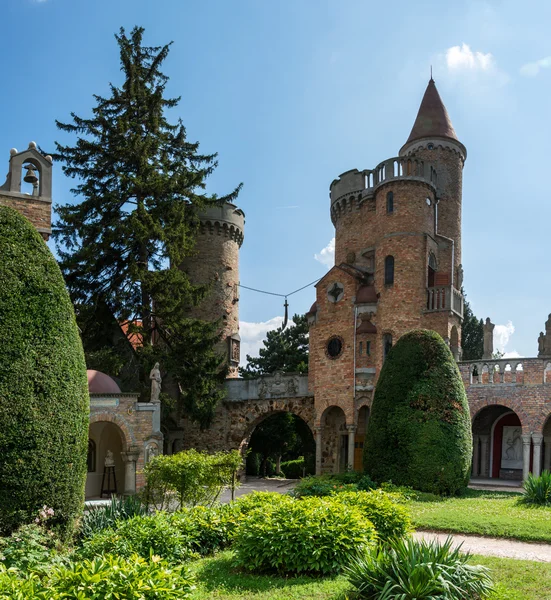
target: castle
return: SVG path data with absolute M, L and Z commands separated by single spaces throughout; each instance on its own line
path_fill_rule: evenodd
M 493 359 L 490 322 L 487 326 L 484 359 L 471 362 L 461 362 L 461 326 L 463 315 L 461 244 L 462 174 L 468 152 L 457 136 L 434 82 L 430 79 L 410 134 L 396 157 L 385 160 L 373 169 L 346 171 L 330 184 L 330 215 L 335 228 L 335 265 L 316 285 L 316 299 L 307 315 L 310 331 L 309 375 L 275 374 L 254 380 L 237 379 L 240 350 L 238 309 L 239 253 L 244 237 L 244 213 L 231 203 L 207 209 L 200 217 L 201 225 L 196 245 L 197 254 L 182 265 L 194 283 L 211 283 L 212 293 L 194 316 L 222 321 L 222 346 L 230 366 L 226 400 L 218 407 L 212 426 L 204 432 L 184 417 L 169 428 L 160 427 L 159 407 L 137 401 L 136 395 L 122 394 L 113 380 L 99 373 L 93 376 L 91 439 L 90 482 L 109 445 L 114 445 L 127 492 L 141 485 L 140 470 L 150 455 L 193 447 L 210 451 L 233 448 L 245 450 L 256 425 L 270 415 L 287 410 L 299 416 L 310 426 L 316 441 L 316 473 L 361 469 L 364 438 L 369 424 L 369 413 L 377 378 L 389 349 L 402 334 L 417 327 L 435 330 L 445 339 L 459 364 L 468 397 L 473 425 L 473 477 L 521 480 L 531 471 L 535 473 L 551 466 L 551 317 L 539 339 L 540 352 L 537 358 Z M 47 237 L 50 231 L 51 161 L 37 152 L 35 145 L 25 153 L 12 152 L 8 181 L 0 190 L 0 203 L 16 207 Z M 31 196 L 20 194 L 21 169 L 25 161 L 40 172 Z M 110 430 L 108 441 L 102 442 L 97 423 Z M 90 496 L 98 491 L 90 485 Z

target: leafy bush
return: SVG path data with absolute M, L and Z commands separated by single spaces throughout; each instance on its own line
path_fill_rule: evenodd
M 41 578 L 37 573 L 31 572 L 24 573 L 13 567 L 9 569 L 0 564 L 0 600 L 51 600 L 56 598 L 49 594 L 46 590 Z
M 412 529 L 411 519 L 408 509 L 404 506 L 396 503 L 392 495 L 388 494 L 381 490 L 375 490 L 368 492 L 355 492 L 341 493 L 336 496 L 337 501 L 347 505 L 359 508 L 362 512 L 373 524 L 380 540 L 386 540 L 403 537 Z
M 305 462 L 304 457 L 300 457 L 294 460 L 285 461 L 281 463 L 281 469 L 287 478 L 295 479 L 299 479 L 303 477 L 304 473 L 305 466 Z
M 146 489 L 144 495 L 145 502 L 161 509 L 170 505 L 176 498 L 180 508 L 184 506 L 194 506 L 199 504 L 212 505 L 225 487 L 236 488 L 236 472 L 242 465 L 242 459 L 240 454 L 237 450 L 209 454 L 192 449 L 172 455 L 159 455 L 149 462 L 144 469 L 146 480 Z
M 16 568 L 24 571 L 38 566 L 47 564 L 52 561 L 52 553 L 58 541 L 52 531 L 48 531 L 41 522 L 21 526 L 8 537 L 0 538 L 0 564 L 8 568 Z
M 357 489 L 357 485 L 353 483 L 344 483 L 332 476 L 326 475 L 320 476 L 312 476 L 306 477 L 299 481 L 290 494 L 296 498 L 313 496 L 320 497 L 329 496 L 337 492 L 349 491 L 353 491 Z
M 436 332 L 418 329 L 401 337 L 386 357 L 376 388 L 364 450 L 365 471 L 377 482 L 392 481 L 396 484 L 409 486 L 422 491 L 452 495 L 467 486 L 471 469 L 472 441 L 470 415 L 464 386 L 456 363 L 448 347 Z
M 357 483 L 357 489 L 360 491 L 368 491 L 377 488 L 377 484 L 371 480 L 371 478 L 367 475 L 363 475 Z
M 245 495 L 237 499 L 233 505 L 238 512 L 242 515 L 247 515 L 254 510 L 259 509 L 269 508 L 272 506 L 284 504 L 289 504 L 293 499 L 289 496 L 284 494 L 280 494 L 276 492 L 253 492 L 253 493 Z
M 71 301 L 58 265 L 40 235 L 27 219 L 10 208 L 0 207 L 0 320 L 2 326 L 2 341 L 0 348 L 0 534 L 10 533 L 22 524 L 31 522 L 38 510 L 44 505 L 55 508 L 53 521 L 63 534 L 68 534 L 82 511 L 86 473 L 89 401 L 84 355 Z
M 126 558 L 136 554 L 146 559 L 152 553 L 175 564 L 191 558 L 195 555 L 191 550 L 191 539 L 175 525 L 171 515 L 160 511 L 154 515 L 146 516 L 137 516 L 125 521 L 118 521 L 114 527 L 106 529 L 84 540 L 77 554 L 85 558 L 92 559 L 98 555 L 111 553 Z
M 458 549 L 452 549 L 452 542 L 449 538 L 445 543 L 418 541 L 409 538 L 402 540 L 395 540 L 389 545 L 383 545 L 369 551 L 363 556 L 353 558 L 350 565 L 345 569 L 346 575 L 357 593 L 357 598 L 368 600 L 388 600 L 396 598 L 422 600 L 444 599 L 449 600 L 469 600 L 486 598 L 492 590 L 492 582 L 487 568 L 468 564 L 469 555 L 460 553 Z
M 360 509 L 342 504 L 331 498 L 312 498 L 297 500 L 290 499 L 251 511 L 245 518 L 238 529 L 233 546 L 236 552 L 236 566 L 253 571 L 276 571 L 280 573 L 333 574 L 340 571 L 356 553 L 364 550 L 374 543 L 376 535 L 372 523 L 362 515 Z
M 113 526 L 116 521 L 126 520 L 138 515 L 145 515 L 149 512 L 139 497 L 135 496 L 121 497 L 112 496 L 110 505 L 105 506 L 101 506 L 89 508 L 84 514 L 80 526 L 80 535 L 85 538 L 90 537 L 98 532 Z
M 551 473 L 545 469 L 538 478 L 530 473 L 525 481 L 523 485 L 524 489 L 524 493 L 520 501 L 521 503 L 526 504 L 546 506 L 551 504 Z

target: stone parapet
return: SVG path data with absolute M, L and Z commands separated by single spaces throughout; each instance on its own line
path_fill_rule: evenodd
M 244 233 L 245 217 L 244 212 L 235 205 L 227 202 L 222 204 L 208 206 L 198 215 L 201 223 L 201 233 L 207 233 L 213 235 L 221 235 L 237 242 L 240 248 L 244 239 Z

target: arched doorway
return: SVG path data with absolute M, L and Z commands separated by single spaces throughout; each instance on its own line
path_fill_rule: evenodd
M 124 434 L 120 428 L 112 422 L 98 421 L 90 424 L 89 429 L 89 443 L 88 466 L 89 471 L 87 476 L 85 492 L 86 498 L 99 498 L 101 494 L 101 489 L 105 460 L 108 450 L 112 452 L 115 465 L 115 475 L 117 487 L 117 493 L 122 494 L 125 490 L 125 470 L 121 452 L 126 449 L 126 442 Z
M 260 476 L 285 475 L 292 478 L 315 473 L 315 441 L 309 425 L 299 416 L 291 412 L 281 411 L 267 414 L 260 421 L 256 422 L 248 438 L 243 442 L 242 447 L 248 450 L 246 461 L 246 476 Z M 299 469 L 296 463 L 285 468 L 286 461 L 297 461 L 300 457 L 304 457 L 304 467 Z
M 523 455 L 522 426 L 519 416 L 511 409 L 502 405 L 494 405 L 483 408 L 473 419 L 473 462 L 472 473 L 473 477 L 515 480 L 521 481 L 523 477 Z
M 326 409 L 321 418 L 321 473 L 334 473 L 345 472 L 349 462 L 348 433 L 346 427 L 346 419 L 344 411 L 339 406 L 331 406 Z
M 551 414 L 547 419 L 543 428 L 542 459 L 541 466 L 542 464 L 542 470 L 546 470 L 551 471 Z
M 363 452 L 369 419 L 369 408 L 366 406 L 362 406 L 358 412 L 358 417 L 356 434 L 354 446 L 354 471 L 363 471 Z

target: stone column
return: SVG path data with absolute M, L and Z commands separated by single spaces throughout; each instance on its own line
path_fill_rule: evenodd
M 544 437 L 544 460 L 543 469 L 550 471 L 551 467 L 551 437 Z
M 125 472 L 124 495 L 134 495 L 136 492 L 136 465 L 139 455 L 139 450 L 132 449 L 125 452 L 121 452 L 122 459 L 125 464 Z
M 322 427 L 319 426 L 314 428 L 315 435 L 316 453 L 316 459 L 315 463 L 316 463 L 315 469 L 316 475 L 321 475 L 322 471 Z
M 475 435 L 473 438 L 473 458 L 472 477 L 478 477 L 480 473 L 479 468 L 479 435 Z
M 481 452 L 480 450 L 481 457 L 480 476 L 485 477 L 489 477 L 491 474 L 489 462 L 489 435 L 481 435 L 479 436 L 481 443 Z
M 533 446 L 533 474 L 538 477 L 541 473 L 541 447 L 543 439 L 543 434 L 532 434 Z
M 347 466 L 349 471 L 354 470 L 354 462 L 355 440 L 355 433 L 356 429 L 357 429 L 355 425 L 347 425 L 348 435 L 348 464 Z
M 523 480 L 527 479 L 530 469 L 530 460 L 531 438 L 531 434 L 522 434 L 523 452 Z

